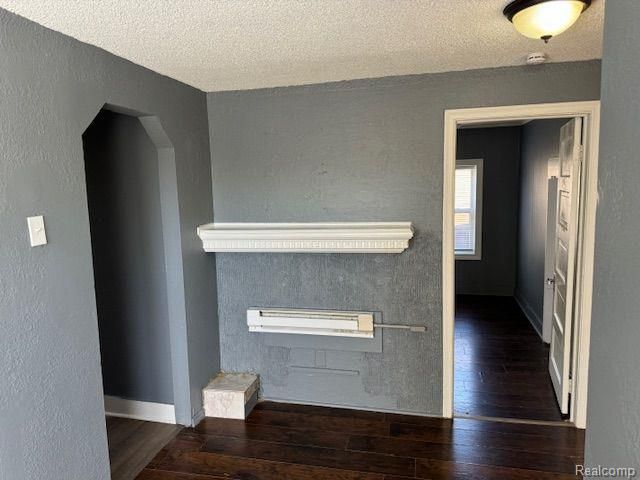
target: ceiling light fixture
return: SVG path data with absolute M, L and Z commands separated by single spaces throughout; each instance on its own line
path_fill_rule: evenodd
M 528 38 L 541 39 L 547 43 L 550 38 L 564 32 L 576 22 L 582 12 L 590 6 L 592 0 L 514 0 L 504 8 L 503 13 L 513 24 L 517 31 Z

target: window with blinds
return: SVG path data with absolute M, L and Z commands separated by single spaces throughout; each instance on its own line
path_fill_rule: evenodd
M 481 160 L 466 160 L 457 162 L 455 176 L 455 252 L 456 256 L 479 259 L 480 251 L 480 230 L 479 221 L 480 217 L 478 209 L 481 197 Z

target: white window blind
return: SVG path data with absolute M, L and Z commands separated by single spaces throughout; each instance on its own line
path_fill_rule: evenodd
M 480 195 L 478 178 L 481 171 L 481 167 L 478 160 L 459 162 L 456 167 L 455 178 L 455 254 L 461 256 L 474 256 L 479 255 L 479 244 L 477 236 L 479 232 L 478 200 Z

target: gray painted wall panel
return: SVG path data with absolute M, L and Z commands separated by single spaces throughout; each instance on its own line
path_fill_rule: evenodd
M 417 231 L 409 249 L 400 255 L 216 254 L 217 266 L 222 368 L 231 371 L 254 371 L 261 375 L 262 392 L 266 397 L 441 415 L 442 388 L 441 279 L 443 114 L 445 109 L 530 103 L 597 99 L 599 95 L 599 62 L 549 64 L 534 68 L 507 68 L 346 82 L 312 86 L 208 94 L 216 221 L 325 221 L 411 220 Z M 298 363 L 297 351 L 287 347 L 268 347 L 247 331 L 245 318 L 247 306 L 274 306 L 382 311 L 386 323 L 427 324 L 426 335 L 397 331 L 385 332 L 382 353 L 327 353 L 332 368 L 358 370 L 359 376 L 345 377 L 300 376 L 289 367 Z
M 158 152 L 139 120 L 134 117 L 102 110 L 83 136 L 83 142 L 91 234 L 104 394 L 137 400 L 173 404 L 173 391 L 165 262 L 160 198 Z
M 110 478 L 103 408 L 98 335 L 81 135 L 105 102 L 158 116 L 175 148 L 182 237 L 181 246 L 186 312 L 189 347 L 183 356 L 191 378 L 184 378 L 187 412 L 177 412 L 185 422 L 191 419 L 190 405 L 200 405 L 202 384 L 218 369 L 217 348 L 215 278 L 214 262 L 203 253 L 194 227 L 212 218 L 210 166 L 205 95 L 201 92 L 109 54 L 0 10 L 0 151 L 0 355 L 3 376 L 0 385 L 0 479 L 24 479 L 97 480 Z M 37 248 L 29 248 L 25 217 L 37 214 L 44 214 L 49 245 Z
M 458 131 L 457 159 L 483 159 L 482 246 L 482 260 L 466 260 L 456 261 L 456 294 L 513 296 L 515 289 L 517 240 L 520 149 L 520 127 L 464 129 Z
M 519 197 L 520 209 L 518 232 L 518 246 L 516 296 L 539 332 L 542 332 L 545 268 L 545 250 L 547 223 L 548 183 L 548 171 L 549 159 L 558 156 L 560 128 L 568 119 L 535 120 L 522 127 L 521 161 Z
M 608 1 L 606 5 L 602 83 L 602 114 L 598 181 L 599 199 L 597 219 L 594 286 L 590 359 L 588 419 L 586 445 L 586 464 L 593 466 L 597 465 L 640 468 L 640 444 L 638 434 L 640 430 L 640 382 L 637 377 L 640 366 L 640 302 L 640 256 L 638 252 L 638 239 L 640 235 L 640 217 L 637 212 L 640 201 L 640 136 L 637 129 L 640 124 L 640 29 L 640 3 L 635 0 Z

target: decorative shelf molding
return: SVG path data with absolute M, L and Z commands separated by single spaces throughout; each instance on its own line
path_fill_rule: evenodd
M 200 226 L 197 231 L 206 252 L 278 252 L 301 253 L 400 253 L 406 249 L 414 233 L 411 222 L 336 222 L 334 223 L 213 223 Z

